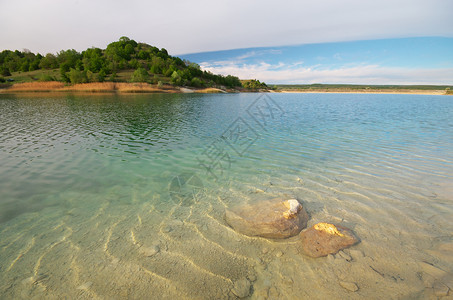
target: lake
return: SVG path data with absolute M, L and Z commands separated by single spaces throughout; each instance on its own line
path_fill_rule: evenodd
M 453 289 L 453 98 L 447 96 L 348 94 L 210 94 L 58 95 L 0 95 L 0 299 L 234 299 L 233 286 L 243 279 L 251 284 L 249 296 L 253 299 L 421 299 L 448 293 L 448 286 Z M 230 228 L 224 219 L 225 208 L 278 197 L 298 198 L 310 216 L 308 227 L 323 221 L 345 226 L 354 231 L 362 242 L 334 256 L 311 258 L 301 254 L 298 236 L 279 240 L 245 236 Z M 346 283 L 355 283 L 359 290 L 353 292 L 344 287 Z

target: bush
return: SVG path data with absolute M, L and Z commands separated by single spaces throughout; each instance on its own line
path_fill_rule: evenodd
M 167 71 L 166 69 L 164 73 L 163 71 L 163 73 L 165 77 L 169 77 L 173 74 L 174 70 L 172 68 L 168 68 Z
M 69 72 L 69 73 L 68 77 L 71 83 L 76 84 L 81 83 L 85 83 L 88 81 L 87 78 L 86 72 L 78 70 L 71 68 Z
M 109 80 L 112 81 L 116 81 L 117 77 L 117 73 L 115 72 L 114 72 L 110 75 Z
M 0 83 L 3 83 L 7 81 L 2 77 L 0 77 Z
M 155 64 L 151 65 L 150 70 L 150 72 L 154 74 L 158 74 L 162 73 L 162 72 L 159 66 L 157 65 L 153 65 Z
M 141 67 L 139 62 L 135 59 L 131 59 L 133 60 L 130 60 L 129 65 L 131 68 L 136 69 L 140 68 Z
M 9 68 L 5 68 L 7 67 L 3 68 L 0 70 L 1 75 L 7 77 L 7 76 L 11 76 L 11 74 Z
M 134 82 L 147 82 L 149 78 L 149 74 L 148 73 L 144 68 L 140 67 L 139 68 L 135 70 L 131 78 L 131 81 Z
M 99 73 L 97 75 L 97 81 L 102 82 L 104 82 L 106 75 L 106 73 L 102 68 Z
M 173 85 L 177 85 L 178 86 L 182 84 L 182 78 L 178 71 L 174 71 L 171 76 L 171 82 Z
M 157 84 L 159 80 L 159 76 L 155 74 L 154 75 L 150 80 L 150 83 L 155 84 Z
M 96 82 L 97 80 L 97 76 L 92 71 L 88 70 L 84 72 L 86 72 L 87 83 L 88 82 Z
M 201 87 L 203 86 L 203 82 L 197 77 L 193 78 L 192 77 L 191 83 L 190 85 L 194 87 Z
M 49 81 L 56 81 L 55 78 L 48 74 L 43 74 L 39 77 L 38 81 L 44 82 Z
M 62 63 L 60 66 L 60 71 L 61 79 L 64 83 L 65 82 L 69 83 L 70 81 L 69 76 L 68 78 L 67 72 L 71 71 L 70 70 L 70 67 L 68 63 Z

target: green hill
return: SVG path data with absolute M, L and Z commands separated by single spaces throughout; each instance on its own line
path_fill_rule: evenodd
M 110 43 L 106 49 L 90 48 L 80 53 L 75 50 L 62 50 L 55 55 L 50 53 L 44 55 L 31 53 L 30 51 L 15 51 L 5 50 L 0 53 L 0 82 L 11 81 L 17 82 L 38 81 L 61 81 L 74 84 L 78 83 L 111 81 L 126 82 L 146 82 L 155 84 L 168 83 L 178 86 L 207 87 L 218 87 L 222 86 L 230 88 L 242 87 L 241 81 L 237 77 L 229 75 L 227 76 L 217 75 L 200 69 L 199 65 L 169 55 L 166 49 L 162 49 L 143 43 L 139 43 L 126 37 L 122 37 L 117 41 Z

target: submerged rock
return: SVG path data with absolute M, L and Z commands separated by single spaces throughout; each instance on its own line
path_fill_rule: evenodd
M 155 245 L 151 247 L 146 247 L 144 246 L 139 249 L 139 252 L 143 255 L 147 257 L 151 257 L 155 255 L 160 252 L 160 247 L 157 245 Z
M 436 281 L 433 286 L 433 290 L 434 294 L 438 297 L 443 297 L 448 295 L 449 291 L 449 287 L 442 283 L 443 282 Z
M 341 226 L 337 226 L 327 223 L 319 223 L 305 230 L 300 233 L 300 237 L 302 245 L 302 249 L 305 254 L 312 257 L 318 257 L 325 256 L 336 253 L 340 250 L 356 244 L 359 240 L 350 229 Z
M 227 223 L 238 232 L 250 236 L 259 236 L 267 238 L 286 238 L 297 234 L 307 226 L 308 216 L 302 205 L 295 199 L 286 200 L 278 199 L 274 199 L 269 201 L 264 201 L 251 205 L 245 205 L 231 209 L 226 210 L 225 218 Z
M 339 253 L 338 253 L 340 257 L 341 257 L 347 261 L 348 261 L 348 262 L 352 260 L 352 257 L 343 251 L 339 251 Z
M 430 276 L 435 279 L 435 280 L 444 284 L 450 288 L 453 289 L 453 274 L 452 272 L 448 272 L 428 262 L 423 261 L 418 264 L 422 267 L 422 271 Z
M 349 282 L 341 281 L 339 282 L 340 286 L 341 286 L 345 289 L 352 292 L 356 292 L 358 290 L 358 286 L 353 282 Z
M 249 296 L 250 292 L 251 284 L 246 278 L 244 278 L 234 282 L 234 286 L 232 290 L 231 290 L 235 296 L 236 295 L 239 298 L 244 298 L 248 296 Z
M 92 284 L 92 282 L 85 282 L 85 283 L 81 285 L 78 287 L 76 288 L 79 290 L 88 290 L 89 288 Z

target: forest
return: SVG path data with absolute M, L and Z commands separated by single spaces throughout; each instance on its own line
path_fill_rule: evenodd
M 72 84 L 94 82 L 114 81 L 145 82 L 155 84 L 168 83 L 177 86 L 187 86 L 199 88 L 224 86 L 230 88 L 243 87 L 238 77 L 230 75 L 224 76 L 201 70 L 199 65 L 168 54 L 166 49 L 162 49 L 143 43 L 139 43 L 127 37 L 122 37 L 117 41 L 110 43 L 105 49 L 95 48 L 88 48 L 80 53 L 75 50 L 63 50 L 55 54 L 49 53 L 44 56 L 40 54 L 35 54 L 27 50 L 20 51 L 3 50 L 0 54 L 0 81 L 13 81 L 18 73 L 24 78 L 36 81 L 60 81 Z M 23 76 L 28 74 L 28 78 Z M 119 76 L 123 74 L 128 76 Z

